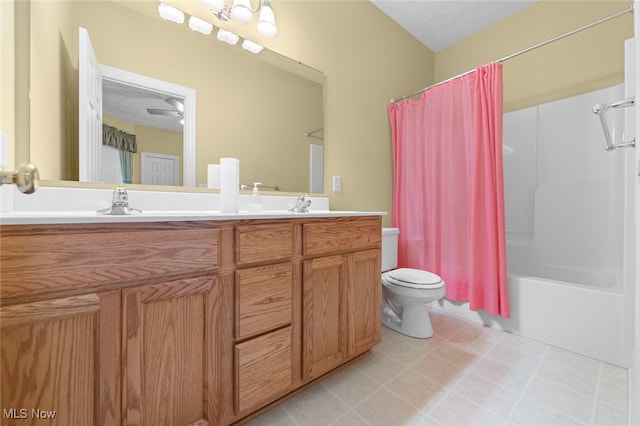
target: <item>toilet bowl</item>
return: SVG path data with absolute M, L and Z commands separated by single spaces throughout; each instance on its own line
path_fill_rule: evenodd
M 382 243 L 382 324 L 391 329 L 409 336 L 419 338 L 427 338 L 432 337 L 434 333 L 426 304 L 444 297 L 445 291 L 445 282 L 437 275 L 427 271 L 410 268 L 403 268 L 395 269 L 397 265 L 397 240 L 399 232 L 398 228 L 383 228 Z

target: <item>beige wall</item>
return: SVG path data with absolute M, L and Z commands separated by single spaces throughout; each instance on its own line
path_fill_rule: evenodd
M 67 53 L 77 37 L 72 30 L 72 8 L 69 2 L 39 2 L 39 7 L 31 7 L 31 28 L 39 30 L 30 32 L 30 83 L 29 87 L 30 141 L 29 159 L 40 168 L 41 177 L 55 176 L 61 179 L 73 179 L 78 174 L 77 157 L 77 119 L 72 121 L 71 117 L 76 117 L 77 93 L 77 62 L 73 62 Z
M 325 138 L 326 172 L 325 185 L 333 209 L 391 211 L 392 167 L 390 132 L 386 107 L 390 99 L 411 93 L 420 88 L 481 65 L 601 18 L 628 6 L 630 1 L 545 0 L 477 34 L 435 54 L 422 46 L 368 1 L 295 1 L 273 2 L 280 32 L 273 40 L 265 41 L 267 46 L 288 56 L 296 58 L 324 72 L 327 78 L 325 93 Z M 623 40 L 633 35 L 633 22 L 630 14 L 504 63 L 505 110 L 512 110 L 620 83 L 623 78 Z M 343 177 L 343 190 L 340 194 L 331 192 L 331 178 L 335 174 Z M 243 35 L 255 38 L 255 32 L 237 30 Z M 390 215 L 384 219 L 385 226 L 390 224 Z
M 435 54 L 414 39 L 367 0 L 342 1 L 272 0 L 280 33 L 274 38 L 266 41 L 246 26 L 235 30 L 242 36 L 264 43 L 268 47 L 325 73 L 325 184 L 333 209 L 391 211 L 392 166 L 390 133 L 387 112 L 389 100 L 412 92 L 424 86 L 483 64 L 609 14 L 627 6 L 629 1 L 567 1 L 545 0 L 494 26 Z M 510 110 L 622 82 L 622 40 L 632 35 L 632 17 L 622 17 L 601 26 L 505 62 L 505 109 Z M 224 82 L 210 81 L 206 87 L 199 88 L 198 97 L 211 96 L 226 86 Z M 343 177 L 343 192 L 333 194 L 330 184 L 333 174 Z M 198 127 L 216 117 L 211 110 L 198 114 Z M 238 99 L 234 107 L 239 111 L 246 99 Z M 200 134 L 198 150 L 207 141 Z M 140 54 L 136 61 L 144 65 L 144 56 Z M 160 41 L 149 38 L 147 47 Z M 255 140 L 254 148 L 261 147 L 261 141 Z M 129 58 L 125 64 L 134 62 L 137 58 Z M 203 163 L 199 156 L 199 170 Z M 384 224 L 390 224 L 389 215 Z
M 504 111 L 515 110 L 545 102 L 595 90 L 624 82 L 624 40 L 633 37 L 633 14 L 628 14 L 508 60 L 504 62 Z M 609 0 L 605 1 L 543 0 L 538 3 L 452 46 L 436 53 L 435 80 L 439 81 L 537 44 L 622 10 L 631 5 L 630 1 Z
M 0 130 L 5 133 L 7 140 L 15 140 L 15 63 L 4 59 L 7 58 L 15 57 L 15 5 L 11 2 L 0 2 L 0 59 L 0 94 Z M 11 169 L 15 168 L 15 145 L 11 144 L 7 149 L 7 157 L 4 164 L 0 164 L 0 167 L 5 167 Z
M 330 190 L 331 175 L 343 176 L 343 192 L 336 194 L 329 192 L 334 209 L 389 210 L 391 189 L 391 148 L 386 107 L 390 99 L 414 90 L 433 80 L 433 54 L 367 1 L 275 1 L 274 5 L 280 33 L 270 41 L 257 36 L 250 37 L 281 53 L 322 71 L 326 75 L 325 96 L 325 184 Z M 196 88 L 198 100 L 198 182 L 204 182 L 204 164 L 216 161 L 219 156 L 233 155 L 233 152 L 207 153 L 215 141 L 210 136 L 214 130 L 222 128 L 220 139 L 233 145 L 236 129 L 215 121 L 217 114 L 215 109 L 200 108 L 201 98 L 215 98 L 222 91 L 233 91 L 234 84 L 226 79 L 209 78 L 206 83 Z M 147 36 L 143 46 L 120 63 L 103 47 L 104 41 L 92 34 L 93 43 L 100 59 L 108 64 L 141 73 L 160 72 L 159 79 L 175 57 L 167 55 L 165 67 L 151 63 L 143 52 L 158 46 L 181 48 L 176 38 Z M 109 26 L 104 14 L 96 12 L 98 6 L 91 2 L 78 2 L 77 9 L 90 5 L 95 16 L 90 18 L 88 12 L 81 20 L 77 11 L 76 22 L 89 26 Z M 262 158 L 271 151 L 288 159 L 291 153 L 272 148 L 271 142 L 256 135 L 251 149 Z M 212 70 L 226 67 L 224 62 L 199 62 L 207 56 L 202 52 L 196 60 L 181 61 L 184 57 L 177 57 L 182 66 Z M 68 55 L 74 61 L 77 46 L 57 36 L 59 42 L 55 50 L 63 63 Z M 240 116 L 252 103 L 247 98 L 236 97 L 234 101 L 217 107 L 232 109 Z M 108 37 L 122 46 L 133 43 L 123 34 L 115 32 Z M 285 174 L 300 166 L 300 162 L 290 161 L 276 168 Z M 259 129 L 260 112 L 249 112 L 249 125 Z M 304 132 L 319 127 L 315 121 L 303 123 Z M 281 120 L 298 121 L 293 113 L 284 111 Z M 172 79 L 176 83 L 193 87 L 190 82 Z M 272 161 L 263 161 L 261 166 L 273 168 Z M 164 28 L 175 25 L 155 19 Z M 48 177 L 48 165 L 44 161 L 43 176 Z M 246 27 L 237 32 L 249 38 Z M 308 144 L 303 145 L 306 164 Z M 186 31 L 189 37 L 202 37 Z M 251 83 L 249 75 L 242 80 Z M 40 149 L 32 145 L 32 153 Z
M 76 176 L 65 173 L 67 164 L 77 164 L 77 150 L 73 150 L 64 142 L 77 139 L 77 103 L 61 108 L 61 88 L 65 88 L 73 101 L 77 100 L 76 80 L 70 89 L 55 72 L 59 69 L 67 70 L 67 63 L 78 64 L 77 27 L 87 28 L 100 63 L 193 88 L 197 94 L 196 136 L 197 144 L 196 184 L 206 183 L 206 164 L 219 162 L 220 157 L 237 157 L 241 159 L 241 182 L 247 184 L 257 181 L 280 186 L 286 191 L 305 192 L 308 188 L 308 140 L 304 136 L 304 132 L 323 126 L 322 85 L 279 70 L 240 49 L 233 50 L 211 37 L 205 37 L 181 26 L 161 20 L 156 13 L 157 2 L 135 3 L 152 9 L 150 16 L 112 2 L 51 2 L 35 1 L 31 3 L 32 23 L 40 23 L 40 17 L 49 16 L 48 20 L 31 33 L 32 61 L 31 91 L 37 95 L 31 100 L 31 160 L 39 165 L 43 179 L 72 179 Z M 64 164 L 54 164 L 50 158 L 64 159 Z M 54 75 L 43 70 L 54 69 Z M 286 159 L 296 159 L 287 164 Z
M 330 199 L 332 209 L 391 211 L 392 172 L 391 145 L 387 106 L 389 100 L 414 91 L 433 81 L 434 54 L 368 1 L 301 1 L 273 2 L 281 32 L 267 45 L 273 49 L 300 60 L 324 72 L 327 79 L 325 90 L 325 190 Z M 342 193 L 331 192 L 331 180 L 334 175 L 342 176 Z M 385 224 L 390 224 L 390 215 L 384 219 Z

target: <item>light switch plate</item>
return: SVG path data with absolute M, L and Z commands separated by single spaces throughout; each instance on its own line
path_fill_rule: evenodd
M 342 187 L 341 176 L 333 176 L 333 191 L 336 192 L 340 192 Z

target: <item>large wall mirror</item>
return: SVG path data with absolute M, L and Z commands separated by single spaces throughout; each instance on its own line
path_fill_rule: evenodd
M 141 144 L 134 160 L 133 183 L 141 183 L 142 152 L 153 152 L 179 158 L 180 185 L 205 187 L 207 180 L 207 165 L 218 163 L 221 157 L 240 158 L 240 182 L 248 185 L 256 181 L 286 192 L 310 192 L 311 179 L 310 175 L 311 153 L 322 152 L 324 119 L 323 102 L 324 75 L 316 70 L 267 49 L 256 55 L 218 41 L 214 34 L 207 36 L 191 31 L 186 24 L 180 25 L 160 19 L 157 12 L 158 1 L 93 1 L 89 2 L 33 0 L 17 3 L 22 12 L 16 15 L 16 40 L 28 39 L 30 48 L 27 73 L 16 72 L 16 79 L 28 78 L 30 106 L 27 113 L 18 112 L 17 123 L 27 123 L 30 139 L 29 160 L 38 166 L 43 180 L 79 180 L 81 165 L 79 161 L 79 94 L 78 87 L 79 27 L 87 29 L 98 62 L 109 70 L 116 69 L 155 81 L 193 90 L 195 100 L 192 111 L 195 125 L 192 170 L 188 167 L 183 179 L 185 156 L 185 134 L 175 127 L 176 112 L 162 117 L 173 121 L 173 129 L 155 127 L 109 112 L 113 105 L 107 107 L 104 123 L 135 135 Z M 156 92 L 154 104 L 143 105 L 143 110 L 176 110 L 175 96 L 161 90 Z M 113 87 L 117 80 L 112 77 L 105 81 L 108 90 L 123 94 L 128 85 Z M 175 142 L 155 143 L 171 132 L 175 133 Z M 116 111 L 126 111 L 126 107 L 122 105 Z M 130 87 L 133 97 L 137 87 Z

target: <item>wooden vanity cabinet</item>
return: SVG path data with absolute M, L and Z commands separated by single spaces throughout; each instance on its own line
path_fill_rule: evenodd
M 218 322 L 218 275 L 223 267 L 219 251 L 221 231 L 209 222 L 170 222 L 163 223 L 80 224 L 76 225 L 16 225 L 0 227 L 0 265 L 1 269 L 0 302 L 2 421 L 3 425 L 155 425 L 219 424 L 217 395 L 219 387 L 216 364 L 219 357 L 215 332 Z M 53 418 L 43 419 L 40 413 L 49 414 Z
M 381 272 L 380 246 L 381 242 L 380 218 L 364 218 L 357 221 L 311 223 L 303 225 L 304 254 L 312 257 L 304 261 L 303 268 L 303 379 L 310 380 L 319 377 L 350 359 L 371 349 L 381 338 L 380 306 L 381 290 L 380 276 Z
M 1 333 L 2 425 L 35 425 L 39 424 L 73 426 L 98 425 L 120 425 L 120 326 L 119 322 L 120 296 L 118 291 L 57 298 L 36 302 L 5 306 L 0 309 Z
M 217 331 L 219 278 L 211 275 L 140 286 L 123 290 L 123 379 L 124 423 L 131 425 L 215 425 L 218 421 L 215 401 L 219 393 L 217 364 L 219 357 L 218 350 L 219 344 Z
M 57 225 L 0 225 L 1 264 L 0 311 L 2 394 L 2 424 L 101 425 L 224 425 L 240 423 L 332 370 L 370 350 L 380 339 L 380 262 L 381 218 L 377 216 L 320 218 L 299 217 L 294 219 Z M 42 416 L 55 411 L 55 419 L 36 419 L 33 410 L 42 410 Z
M 294 383 L 296 354 L 294 353 L 296 324 L 294 324 L 294 302 L 298 280 L 295 276 L 294 252 L 296 227 L 291 221 L 273 223 L 243 224 L 235 228 L 236 240 L 235 305 L 234 321 L 235 325 L 234 364 L 234 395 L 235 417 L 240 418 L 290 392 Z

